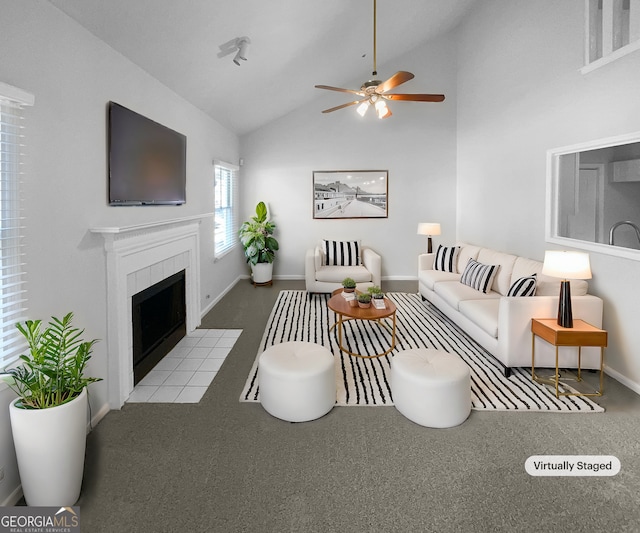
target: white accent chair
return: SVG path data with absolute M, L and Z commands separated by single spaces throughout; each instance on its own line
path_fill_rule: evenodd
M 320 242 L 314 248 L 307 250 L 305 258 L 305 281 L 307 293 L 330 293 L 341 287 L 342 280 L 348 277 L 352 278 L 357 284 L 357 288 L 362 290 L 374 285 L 381 286 L 381 256 L 371 249 L 365 246 L 360 246 L 360 254 L 361 264 L 357 266 L 334 266 L 328 265 Z

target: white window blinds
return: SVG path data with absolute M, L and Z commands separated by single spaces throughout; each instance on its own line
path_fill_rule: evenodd
M 238 177 L 239 167 L 235 165 L 221 161 L 215 160 L 214 165 L 215 178 L 214 191 L 215 219 L 214 242 L 214 255 L 217 260 L 224 255 L 234 247 L 238 241 L 237 233 L 238 229 L 237 216 L 237 199 Z
M 33 105 L 34 100 L 33 96 L 18 89 L 0 82 L 0 370 L 12 365 L 27 346 L 14 324 L 25 319 L 26 309 L 26 293 L 24 277 L 24 249 L 23 237 L 24 217 L 22 212 L 21 189 L 21 182 L 23 174 L 23 154 L 25 146 L 25 131 L 23 111 L 25 106 Z

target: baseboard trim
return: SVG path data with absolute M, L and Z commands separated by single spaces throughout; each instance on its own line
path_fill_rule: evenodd
M 239 276 L 225 289 L 201 311 L 201 319 L 228 293 L 240 280 L 248 278 L 247 274 Z
M 640 384 L 633 381 L 619 372 L 605 365 L 605 373 L 612 377 L 625 386 L 640 396 Z
M 391 281 L 415 281 L 418 279 L 417 276 L 405 276 L 402 275 L 398 276 L 385 276 L 381 277 L 382 281 L 386 280 Z M 272 277 L 276 280 L 304 280 L 306 276 L 302 275 L 275 275 Z M 247 278 L 250 276 L 244 276 Z
M 92 428 L 96 427 L 99 423 L 109 412 L 111 410 L 107 401 L 102 406 L 90 420 L 90 423 L 87 424 L 87 435 L 92 429 Z
M 18 485 L 14 491 L 2 502 L 0 503 L 0 507 L 4 507 L 15 506 L 20 500 L 23 496 L 22 486 Z

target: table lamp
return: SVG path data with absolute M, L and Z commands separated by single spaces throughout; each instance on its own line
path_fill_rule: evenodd
M 542 274 L 562 279 L 560 289 L 557 324 L 568 329 L 573 327 L 570 287 L 569 279 L 590 279 L 592 276 L 590 268 L 589 255 L 583 252 L 567 251 L 546 251 L 542 270 Z
M 441 235 L 441 228 L 439 223 L 418 223 L 417 234 L 422 235 L 427 235 L 427 253 L 432 253 L 432 241 L 431 236 L 437 235 Z

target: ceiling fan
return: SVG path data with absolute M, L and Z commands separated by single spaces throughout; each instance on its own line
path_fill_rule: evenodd
M 357 95 L 362 98 L 322 111 L 324 113 L 328 113 L 354 105 L 358 104 L 357 111 L 361 116 L 365 115 L 369 107 L 373 106 L 379 118 L 389 118 L 392 114 L 385 101 L 387 100 L 431 102 L 442 102 L 446 97 L 441 94 L 389 94 L 388 91 L 414 78 L 412 73 L 405 71 L 399 71 L 385 81 L 375 79 L 377 75 L 376 66 L 376 0 L 373 0 L 373 70 L 372 74 L 374 78 L 364 82 L 359 90 L 354 90 L 322 85 L 315 85 L 316 88 L 348 93 Z

